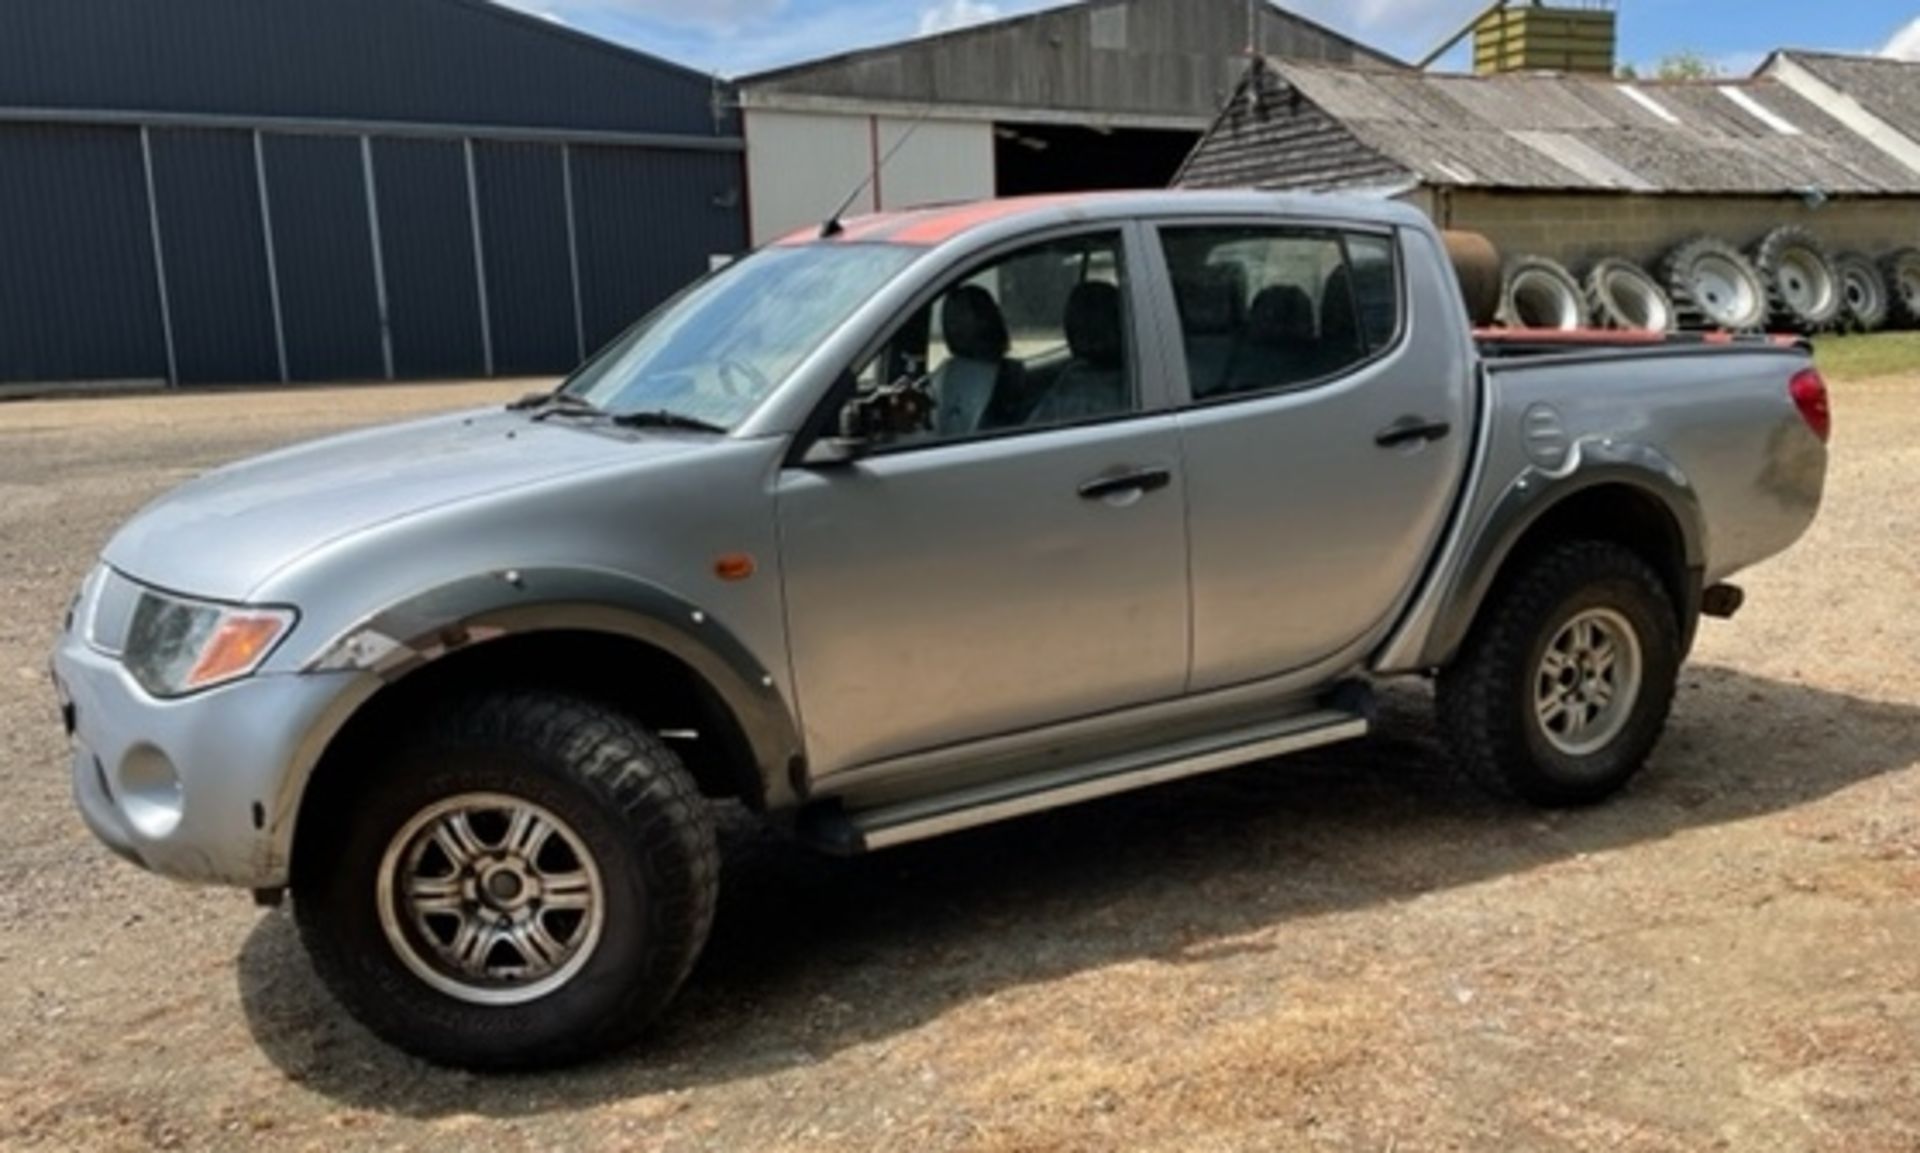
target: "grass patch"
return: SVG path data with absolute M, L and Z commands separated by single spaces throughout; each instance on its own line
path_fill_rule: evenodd
M 1821 372 L 1830 380 L 1843 381 L 1882 377 L 1920 372 L 1920 332 L 1883 333 L 1820 337 L 1815 340 L 1816 362 Z

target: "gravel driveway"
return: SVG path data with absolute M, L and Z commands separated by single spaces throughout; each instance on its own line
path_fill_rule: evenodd
M 654 1040 L 623 1059 L 564 1075 L 489 1079 L 439 1071 L 392 1054 L 344 1019 L 315 984 L 285 913 L 256 911 L 243 894 L 184 889 L 119 864 L 94 845 L 69 809 L 63 743 L 43 669 L 65 603 L 109 531 L 151 496 L 212 464 L 336 428 L 513 396 L 515 386 L 457 386 L 0 405 L 0 798 L 0 1145 L 14 1149 L 459 1147 L 626 1149 L 1350 1149 L 1920 1150 L 1920 402 L 1920 377 L 1837 388 L 1838 455 L 1826 513 L 1807 542 L 1744 580 L 1750 604 L 1736 624 L 1707 623 L 1653 768 L 1618 804 L 1577 815 L 1542 815 L 1487 802 L 1442 767 L 1421 688 L 1394 691 L 1372 742 L 1282 765 L 1251 768 L 851 862 L 821 860 L 739 821 L 728 822 L 726 892 L 708 956 Z

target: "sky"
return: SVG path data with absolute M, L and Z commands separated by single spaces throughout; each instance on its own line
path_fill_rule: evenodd
M 1059 5 L 1062 0 L 496 0 L 570 26 L 705 71 L 732 77 L 799 61 Z M 1663 56 L 1680 52 L 1697 53 L 1731 74 L 1750 72 L 1773 48 L 1790 47 L 1897 55 L 1920 61 L 1920 0 L 1620 0 L 1622 59 L 1648 69 Z M 1419 57 L 1484 6 L 1487 0 L 1283 0 L 1280 5 L 1403 58 Z M 1447 62 L 1465 67 L 1464 48 Z

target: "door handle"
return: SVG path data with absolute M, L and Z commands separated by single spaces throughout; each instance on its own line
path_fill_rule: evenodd
M 1432 442 L 1442 440 L 1450 434 L 1452 428 L 1448 422 L 1431 420 L 1422 416 L 1404 416 L 1376 434 L 1375 441 L 1380 448 L 1392 448 L 1416 442 Z
M 1172 481 L 1172 472 L 1163 466 L 1107 474 L 1089 481 L 1079 487 L 1078 493 L 1081 498 L 1089 500 L 1101 500 L 1130 493 L 1146 494 L 1168 487 Z

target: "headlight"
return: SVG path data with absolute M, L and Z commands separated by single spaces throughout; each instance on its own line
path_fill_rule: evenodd
M 297 619 L 293 610 L 226 606 L 188 600 L 146 589 L 141 593 L 128 628 L 123 658 L 128 671 L 143 688 L 156 697 L 178 697 L 244 677 L 258 668 Z

